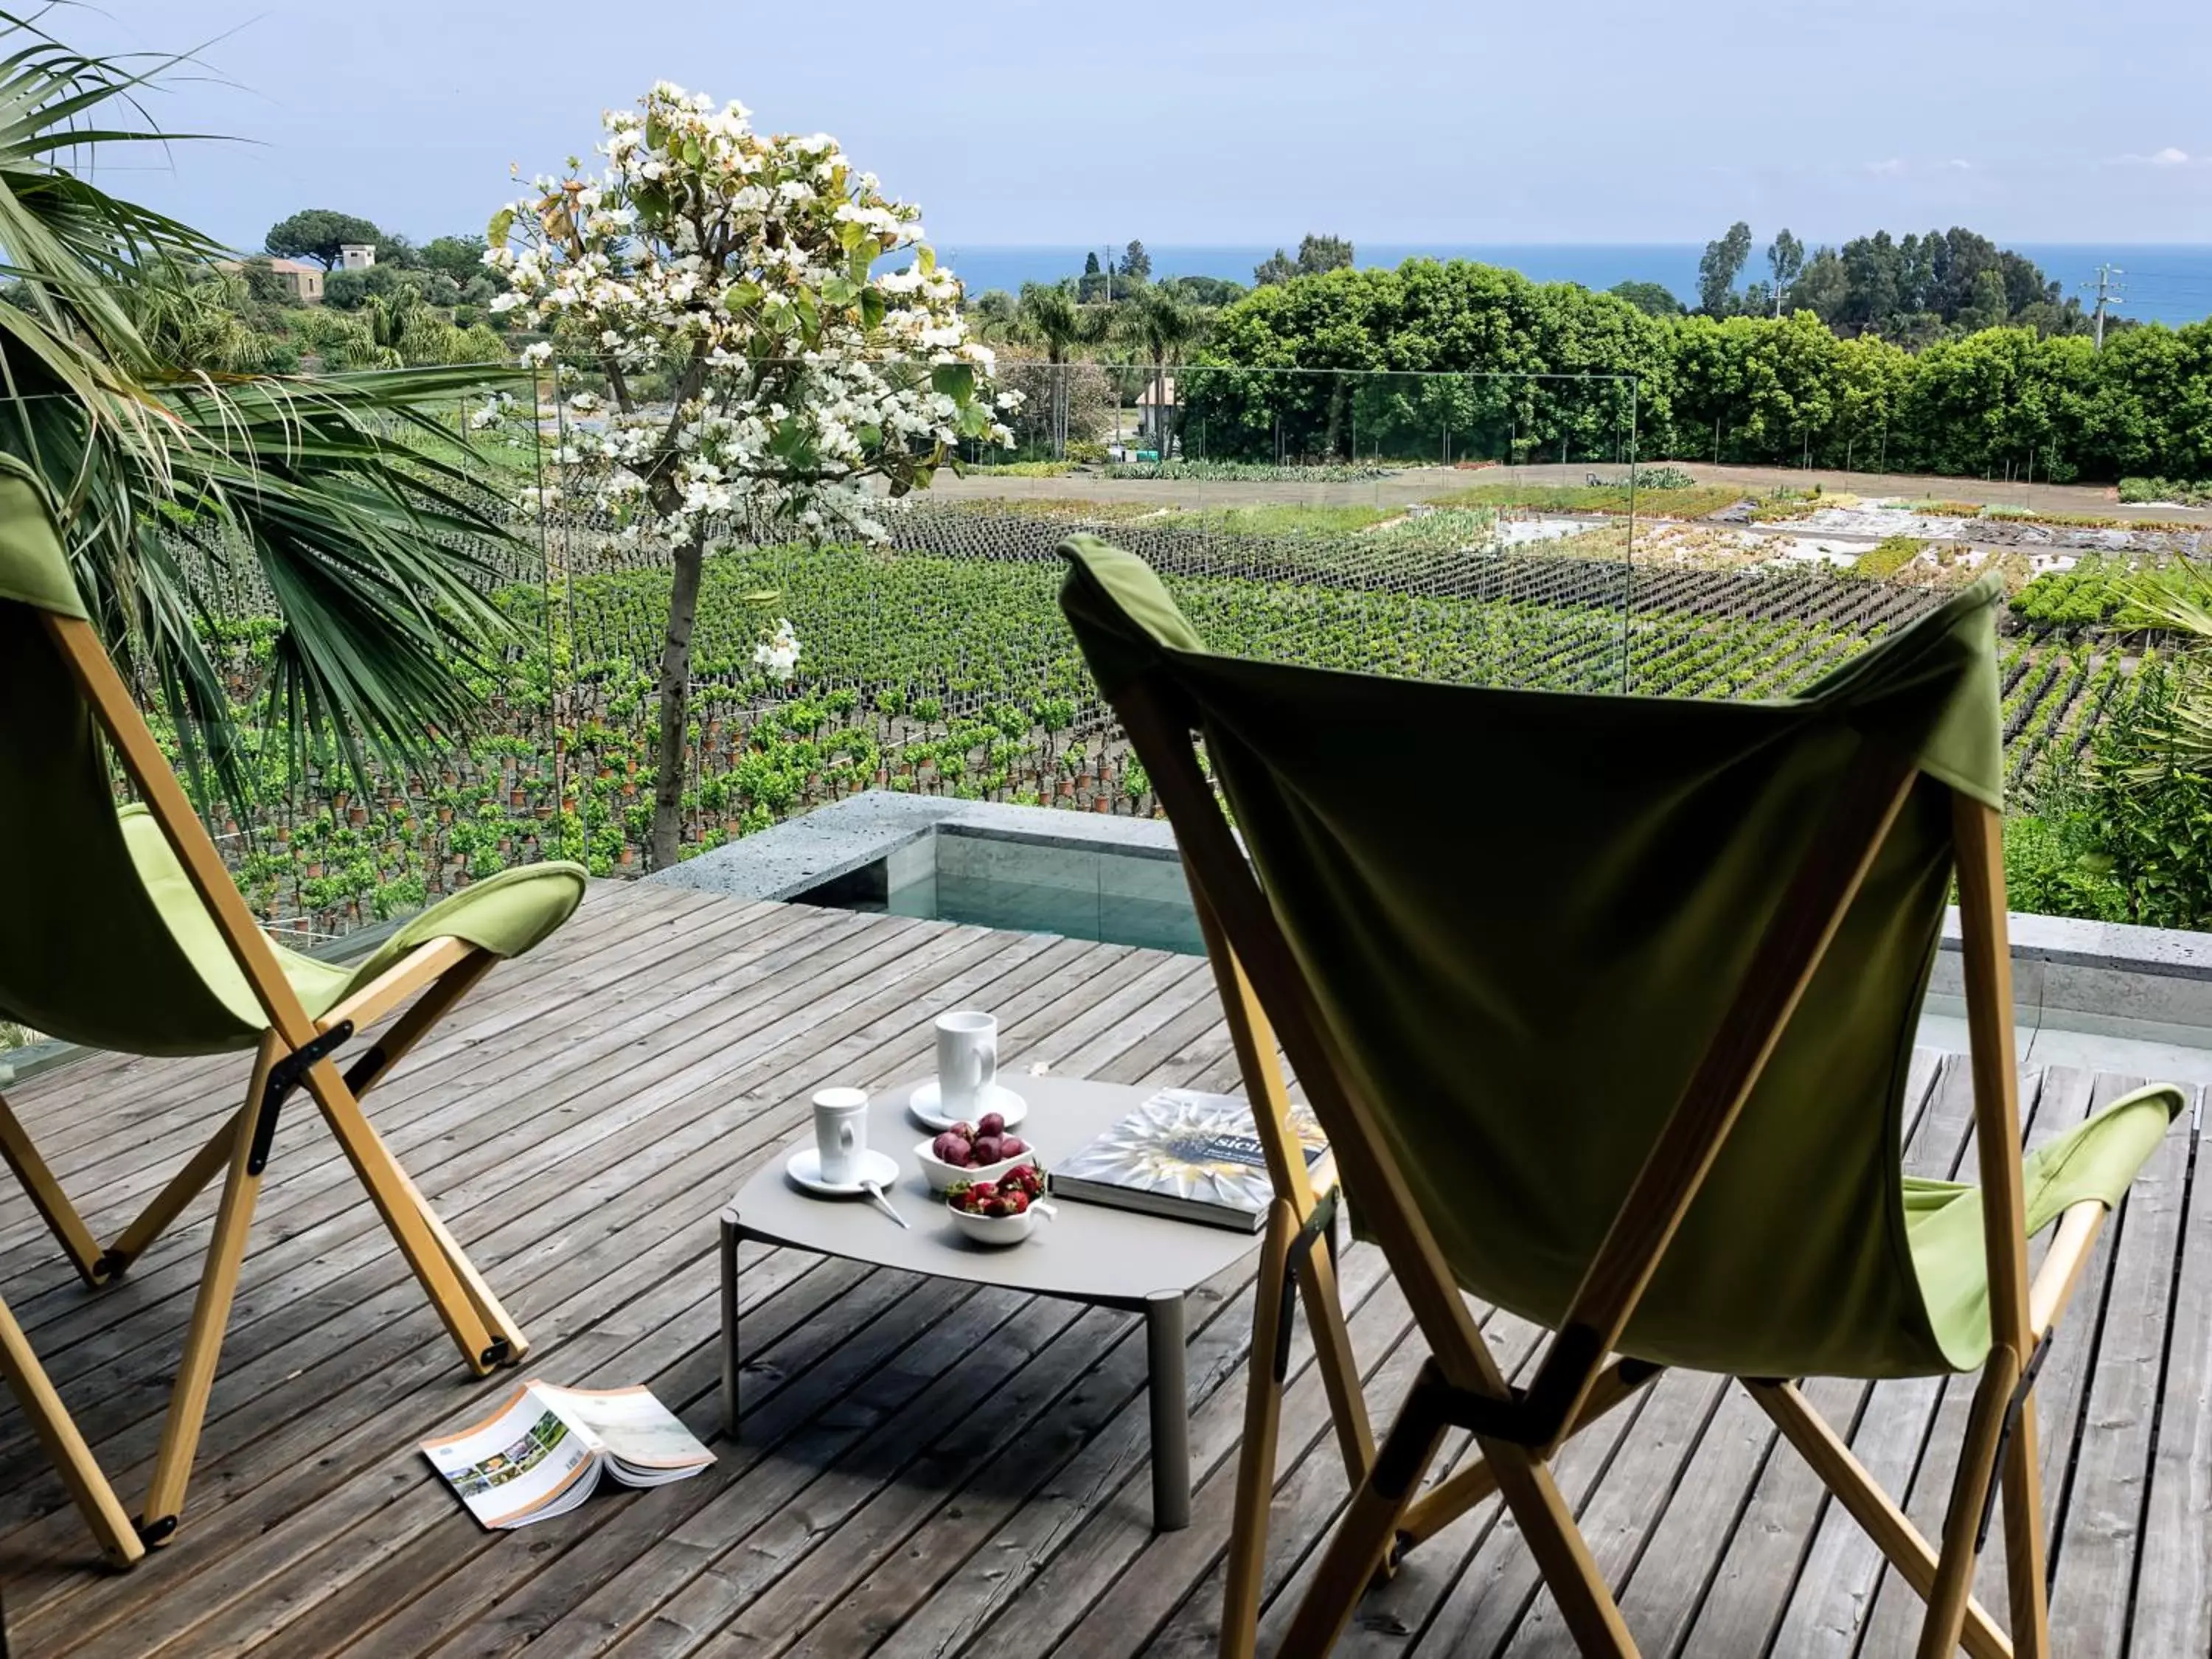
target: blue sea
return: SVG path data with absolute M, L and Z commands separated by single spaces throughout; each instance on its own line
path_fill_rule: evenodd
M 1515 269 L 1538 282 L 1569 281 L 1598 290 L 1626 280 L 1656 281 L 1688 302 L 1694 299 L 1702 244 L 1355 244 L 1359 265 L 1394 267 L 1410 258 L 1464 258 Z M 2009 244 L 2074 294 L 2107 262 L 2121 269 L 2119 315 L 2176 325 L 2212 317 L 2212 245 L 2068 245 Z M 1081 273 L 1087 249 L 1069 246 L 945 245 L 939 245 L 939 257 L 960 275 L 972 295 L 994 288 L 1018 291 L 1023 282 L 1051 282 Z M 1251 283 L 1254 268 L 1274 250 L 1266 246 L 1148 246 L 1155 278 L 1194 274 Z M 1763 249 L 1747 269 L 1746 280 L 1763 273 Z

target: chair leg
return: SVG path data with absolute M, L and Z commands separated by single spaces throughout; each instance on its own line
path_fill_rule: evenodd
M 252 1128 L 270 1072 L 283 1051 L 282 1041 L 272 1033 L 264 1037 L 258 1051 L 245 1104 L 234 1121 L 230 1161 L 164 1426 L 153 1479 L 143 1515 L 142 1534 L 149 1544 L 166 1544 L 175 1531 L 203 1425 L 260 1184 L 260 1176 L 251 1170 Z
M 455 1265 L 459 1246 L 429 1217 L 426 1203 L 368 1123 L 355 1096 L 329 1060 L 310 1067 L 305 1082 L 383 1220 L 474 1374 L 483 1376 L 514 1358 L 511 1325 L 501 1309 L 497 1321 L 488 1320 Z M 497 1308 L 487 1287 L 478 1292 Z M 493 1334 L 502 1323 L 507 1330 Z
M 1364 1480 L 1356 1490 L 1331 1535 L 1313 1579 L 1297 1610 L 1281 1650 L 1282 1659 L 1319 1659 L 1334 1647 L 1382 1562 L 1399 1521 L 1441 1443 L 1449 1425 L 1435 1397 L 1444 1383 L 1441 1368 L 1432 1357 L 1425 1361 Z
M 1861 1527 L 1904 1580 L 1923 1600 L 1931 1595 L 1940 1569 L 1937 1552 L 1861 1464 L 1832 1426 L 1812 1407 L 1794 1383 L 1740 1378 L 1754 1401 L 1763 1408 L 1843 1508 Z M 1978 1601 L 1967 1600 L 1961 1640 L 1972 1659 L 2014 1659 L 2011 1644 Z
M 1256 1286 L 1243 1437 L 1238 1462 L 1218 1651 L 1221 1659 L 1253 1659 L 1275 1469 L 1282 1388 L 1275 1375 L 1275 1359 L 1281 1337 L 1287 1255 L 1297 1224 L 1291 1204 L 1278 1198 L 1269 1210 Z
M 12 1170 L 40 1216 L 86 1283 L 97 1288 L 106 1278 L 99 1246 L 3 1096 L 0 1096 L 0 1158 Z
M 1978 1559 L 1974 1544 L 1988 1485 L 1996 1476 L 1999 1443 L 2010 1399 L 2020 1373 L 2020 1358 L 2009 1347 L 1993 1347 L 1977 1387 L 1946 1515 L 1936 1575 L 1928 1594 L 1928 1607 L 1917 1651 L 1918 1659 L 1954 1659 L 1960 1640 Z
M 1579 1652 L 1588 1659 L 1637 1659 L 1638 1650 L 1548 1465 L 1519 1447 L 1483 1443 L 1485 1460 L 1497 1466 L 1501 1496 L 1521 1528 Z
M 15 1395 L 106 1556 L 118 1566 L 128 1566 L 141 1558 L 145 1550 L 130 1520 L 4 1302 L 0 1302 L 0 1373 Z
M 2002 1502 L 2012 1644 L 2015 1659 L 2049 1659 L 2049 1632 L 2045 1540 L 2039 1442 L 2033 1392 L 2024 1400 L 2013 1432 L 2007 1443 L 2002 1472 Z
M 121 1234 L 100 1261 L 106 1277 L 119 1276 L 169 1226 L 199 1193 L 230 1164 L 240 1120 L 234 1117 L 226 1121 Z

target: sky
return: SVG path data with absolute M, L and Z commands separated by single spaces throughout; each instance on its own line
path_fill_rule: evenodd
M 2211 6 L 2200 0 L 2147 0 L 2103 13 L 2050 0 L 1801 0 L 1765 8 L 1581 0 L 1571 5 L 1468 5 L 1465 0 L 1237 0 L 1148 9 L 1012 0 L 967 6 L 744 0 L 105 0 L 49 13 L 46 26 L 81 50 L 198 52 L 149 106 L 164 128 L 230 136 L 114 159 L 106 181 L 241 247 L 298 207 L 337 207 L 418 238 L 477 230 L 514 191 L 508 170 L 553 171 L 595 141 L 599 112 L 664 79 L 746 104 L 764 128 L 831 133 L 894 194 L 920 203 L 936 244 L 1278 243 L 1317 229 L 1376 243 L 1703 242 L 1739 217 L 1816 240 L 1958 223 L 2018 243 L 2212 243 Z

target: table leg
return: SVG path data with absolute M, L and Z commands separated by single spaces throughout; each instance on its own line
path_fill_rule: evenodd
M 720 1387 L 724 1437 L 733 1440 L 738 1435 L 739 1412 L 738 1377 L 740 1361 L 738 1340 L 738 1248 L 743 1233 L 734 1212 L 724 1211 L 720 1220 L 721 1340 L 721 1374 Z
M 1147 1299 L 1148 1393 L 1151 1424 L 1154 1521 L 1156 1531 L 1178 1530 L 1188 1526 L 1190 1516 L 1190 1478 L 1185 1352 L 1185 1298 L 1181 1292 L 1158 1292 Z

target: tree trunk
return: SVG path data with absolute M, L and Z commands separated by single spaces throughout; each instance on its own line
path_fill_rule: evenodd
M 659 679 L 659 724 L 653 811 L 648 839 L 648 862 L 653 870 L 671 869 L 678 862 L 682 822 L 682 796 L 688 771 L 686 749 L 692 637 L 701 585 L 703 549 L 695 539 L 675 547 L 669 607 Z

